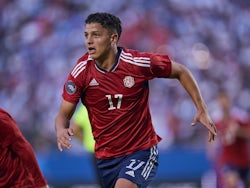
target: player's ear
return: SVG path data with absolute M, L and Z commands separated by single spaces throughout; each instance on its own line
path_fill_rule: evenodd
M 111 40 L 110 38 L 112 45 L 113 45 L 117 44 L 118 40 L 118 34 L 117 33 L 113 33 L 111 36 Z

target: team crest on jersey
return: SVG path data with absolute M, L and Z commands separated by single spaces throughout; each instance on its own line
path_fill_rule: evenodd
M 76 87 L 74 83 L 72 82 L 74 81 L 69 80 L 65 85 L 66 92 L 71 95 L 75 93 L 76 91 Z
M 124 80 L 123 78 L 124 86 L 130 88 L 133 86 L 134 86 L 135 83 L 134 78 L 135 77 L 129 76 L 125 76 Z

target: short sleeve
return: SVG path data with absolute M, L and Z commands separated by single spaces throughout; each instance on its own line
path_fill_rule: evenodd
M 151 58 L 151 65 L 150 67 L 152 72 L 155 77 L 162 78 L 166 78 L 170 76 L 171 72 L 171 68 L 172 64 L 170 58 L 166 55 L 161 55 L 153 54 L 155 55 L 151 55 L 150 60 Z
M 84 56 L 79 59 L 77 63 L 73 68 L 67 78 L 64 84 L 63 92 L 62 95 L 63 99 L 69 102 L 76 104 L 78 103 L 80 98 L 81 98 L 83 89 L 84 73 L 86 70 L 87 63 L 88 61 L 87 57 L 88 57 L 86 53 Z
M 81 95 L 81 87 L 78 83 L 76 79 L 70 74 L 69 74 L 67 79 L 64 84 L 63 91 L 62 95 L 63 99 L 69 102 L 76 104 L 78 103 Z

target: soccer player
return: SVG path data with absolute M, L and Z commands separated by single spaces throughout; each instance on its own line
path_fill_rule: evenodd
M 155 176 L 158 164 L 158 152 L 157 145 L 161 139 L 156 133 L 153 127 L 149 107 L 149 80 L 156 78 L 174 78 L 179 80 L 191 97 L 197 109 L 192 125 L 200 122 L 208 129 L 209 135 L 209 141 L 214 140 L 216 133 L 216 128 L 210 117 L 205 103 L 202 97 L 196 81 L 188 69 L 184 66 L 171 60 L 167 55 L 161 55 L 143 52 L 124 48 L 117 45 L 122 31 L 121 22 L 119 18 L 109 13 L 94 13 L 89 15 L 85 21 L 85 43 L 87 51 L 77 62 L 69 74 L 65 83 L 62 96 L 63 97 L 59 111 L 56 117 L 55 124 L 58 146 L 61 152 L 63 148 L 70 149 L 71 145 L 71 136 L 73 136 L 73 131 L 69 128 L 70 120 L 75 110 L 77 104 L 80 99 L 87 108 L 94 138 L 96 142 L 95 147 L 95 154 L 100 172 L 102 177 L 102 183 L 104 188 L 143 188 L 147 187 Z
M 8 112 L 0 108 L 0 187 L 3 188 L 48 188 L 47 182 L 43 176 L 35 156 L 33 149 L 29 143 L 25 138 L 18 127 L 15 121 Z
M 244 185 L 242 187 L 249 188 L 249 181 L 250 159 L 249 151 L 250 129 L 250 123 L 248 118 L 242 118 L 235 112 L 235 108 L 233 108 L 233 102 L 231 98 L 227 92 L 223 90 L 219 92 L 217 100 L 220 108 L 221 114 L 222 115 L 215 119 L 215 123 L 218 130 L 218 142 L 214 148 L 210 147 L 207 149 L 213 149 L 214 151 L 213 161 L 217 170 L 217 183 L 219 188 L 222 187 L 232 188 L 241 187 L 240 185 Z

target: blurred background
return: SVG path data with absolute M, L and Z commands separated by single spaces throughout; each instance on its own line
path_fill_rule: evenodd
M 89 155 L 78 142 L 73 140 L 73 148 L 63 153 L 58 152 L 54 127 L 54 119 L 60 104 L 62 89 L 67 75 L 79 57 L 85 53 L 84 38 L 84 21 L 88 14 L 99 11 L 106 11 L 114 14 L 122 19 L 123 31 L 119 46 L 157 53 L 166 53 L 174 60 L 185 65 L 191 70 L 198 82 L 204 98 L 213 117 L 216 118 L 218 110 L 215 98 L 220 89 L 226 89 L 234 99 L 234 105 L 246 113 L 250 113 L 250 0 L 222 0 L 218 1 L 204 0 L 194 0 L 190 1 L 180 0 L 134 0 L 126 1 L 108 0 L 102 1 L 90 0 L 0 0 L 0 107 L 11 113 L 19 125 L 23 133 L 30 142 L 36 152 L 39 163 L 45 176 L 52 187 L 95 187 L 95 177 L 89 161 Z M 150 96 L 151 110 L 156 131 L 163 139 L 159 145 L 161 155 L 159 171 L 156 180 L 152 183 L 152 187 L 213 187 L 213 174 L 211 170 L 211 163 L 206 151 L 207 143 L 207 133 L 204 127 L 200 126 L 191 127 L 191 123 L 195 114 L 195 108 L 188 95 L 176 80 L 156 79 L 150 82 L 151 91 Z

